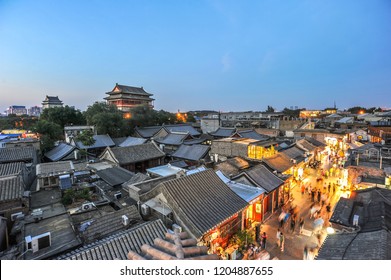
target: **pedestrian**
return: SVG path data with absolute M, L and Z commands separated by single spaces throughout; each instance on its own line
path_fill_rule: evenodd
M 299 234 L 302 234 L 303 229 L 304 225 L 304 219 L 302 216 L 299 221 Z
M 301 193 L 303 197 L 305 191 L 305 187 L 304 184 L 301 184 Z
M 278 221 L 279 219 L 280 228 L 282 228 L 284 224 L 285 218 L 287 213 L 283 210 L 282 210 L 281 214 L 279 216 Z
M 334 182 L 332 187 L 333 191 L 333 196 L 336 192 L 336 186 Z
M 329 202 L 326 207 L 327 217 L 328 221 L 330 218 L 331 210 L 331 206 Z
M 317 210 L 317 207 L 316 209 L 315 204 L 313 204 L 310 210 L 310 219 L 314 217 Z
M 321 200 L 321 193 L 320 189 L 318 189 L 317 194 L 317 198 L 318 204 Z
M 311 201 L 314 202 L 315 200 L 315 190 L 313 187 L 311 190 Z
M 325 204 L 325 202 L 327 198 L 327 194 L 325 193 L 324 192 L 321 196 L 321 206 L 323 207 Z
M 266 249 L 266 244 L 267 236 L 266 232 L 263 232 L 262 236 L 261 237 L 261 247 L 262 249 Z
M 281 231 L 280 237 L 279 241 L 280 239 L 280 246 L 281 252 L 284 252 L 285 238 L 283 233 Z
M 308 260 L 308 247 L 306 246 L 304 247 L 303 256 L 303 260 Z
M 328 193 L 330 193 L 331 187 L 331 183 L 329 181 L 328 188 Z
M 281 232 L 279 227 L 276 234 L 277 242 L 278 247 L 280 247 L 280 238 Z
M 293 234 L 295 227 L 296 223 L 296 219 L 294 215 L 293 215 L 291 219 L 290 228 L 290 229 Z

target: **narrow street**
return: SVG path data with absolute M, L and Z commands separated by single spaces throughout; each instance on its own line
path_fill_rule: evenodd
M 326 204 L 321 209 L 320 216 L 324 219 L 324 223 L 319 235 L 315 232 L 314 218 L 310 218 L 310 208 L 313 203 L 310 194 L 306 191 L 302 195 L 300 186 L 297 186 L 290 191 L 293 198 L 291 205 L 297 207 L 297 214 L 296 223 L 293 233 L 290 229 L 290 218 L 283 226 L 281 230 L 285 237 L 285 241 L 284 252 L 281 251 L 278 245 L 276 234 L 280 225 L 278 219 L 282 209 L 277 210 L 261 227 L 261 233 L 266 232 L 268 237 L 266 247 L 271 259 L 276 258 L 284 260 L 303 260 L 303 252 L 306 245 L 310 253 L 309 254 L 309 259 L 313 259 L 317 254 L 319 247 L 318 237 L 320 236 L 320 245 L 326 237 L 326 229 L 329 223 L 327 217 Z M 331 166 L 327 159 L 326 162 L 322 162 L 321 166 L 317 169 L 308 168 L 305 172 L 307 175 L 302 182 L 305 186 L 309 185 L 317 189 L 324 190 L 324 184 L 336 184 L 338 177 L 333 176 L 317 182 L 318 173 L 320 168 L 327 170 Z M 339 187 L 335 187 L 337 193 L 333 194 L 332 187 L 329 196 L 331 209 L 330 218 L 335 205 L 339 201 L 340 193 Z M 299 221 L 301 216 L 304 220 L 304 229 L 301 235 L 299 231 Z M 315 203 L 318 197 L 315 194 Z M 326 187 L 326 194 L 328 192 Z

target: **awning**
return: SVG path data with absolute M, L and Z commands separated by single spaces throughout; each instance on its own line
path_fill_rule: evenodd
M 158 200 L 154 198 L 151 199 L 144 203 L 145 204 L 151 208 L 165 216 L 166 216 L 173 212 L 172 211 L 168 206 Z

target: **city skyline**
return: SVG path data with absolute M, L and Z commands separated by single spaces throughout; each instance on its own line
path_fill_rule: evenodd
M 104 101 L 105 93 L 112 90 L 116 83 L 144 88 L 147 92 L 154 94 L 155 108 L 173 112 L 205 109 L 227 111 L 264 111 L 269 105 L 279 110 L 292 106 L 310 109 L 321 109 L 334 106 L 334 101 L 340 109 L 356 106 L 371 107 L 391 107 L 390 99 L 391 85 L 391 57 L 388 50 L 391 46 L 391 2 L 380 1 L 327 1 L 297 1 L 280 5 L 273 1 L 194 1 L 185 3 L 180 1 L 160 2 L 119 1 L 114 3 L 95 1 L 83 3 L 75 1 L 1 1 L 0 6 L 0 79 L 1 112 L 11 105 L 40 106 L 46 95 L 57 96 L 67 105 L 72 106 L 83 111 L 96 101 Z

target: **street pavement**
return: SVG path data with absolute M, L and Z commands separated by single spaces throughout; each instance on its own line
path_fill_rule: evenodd
M 276 258 L 283 260 L 303 260 L 304 247 L 307 246 L 310 251 L 310 259 L 313 259 L 317 254 L 319 247 L 318 234 L 315 234 L 314 229 L 314 218 L 310 219 L 310 207 L 312 203 L 310 195 L 306 191 L 303 196 L 301 193 L 300 186 L 296 186 L 290 191 L 293 198 L 291 205 L 298 207 L 298 211 L 297 220 L 294 232 L 290 232 L 290 220 L 287 221 L 283 227 L 282 231 L 285 236 L 285 244 L 283 253 L 278 246 L 276 234 L 279 227 L 279 223 L 278 218 L 281 212 L 281 208 L 270 216 L 270 218 L 261 225 L 261 233 L 266 232 L 268 237 L 266 244 L 266 251 L 268 251 L 271 259 Z M 310 184 L 322 190 L 324 182 L 329 183 L 336 183 L 337 179 L 336 177 L 324 179 L 318 183 L 316 179 L 318 170 L 310 168 L 306 170 L 307 176 L 303 181 L 305 185 Z M 320 234 L 320 244 L 323 243 L 326 236 L 326 229 L 329 224 L 326 214 L 325 206 L 323 206 L 321 214 L 325 221 Z M 338 186 L 337 191 L 330 199 L 331 209 L 333 211 L 335 204 L 338 202 L 340 194 Z M 304 230 L 302 234 L 299 233 L 299 227 L 298 222 L 301 216 L 304 218 Z M 326 170 L 329 166 L 328 162 L 322 163 L 322 167 Z M 332 213 L 331 211 L 330 218 Z

